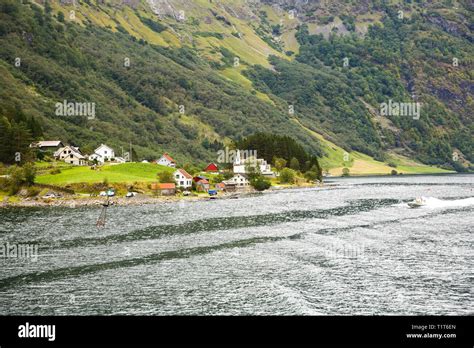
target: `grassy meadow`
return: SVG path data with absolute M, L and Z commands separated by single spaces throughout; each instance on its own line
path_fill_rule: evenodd
M 175 172 L 174 168 L 148 163 L 128 163 L 113 165 L 108 164 L 93 170 L 87 166 L 65 166 L 59 161 L 57 166 L 52 166 L 51 163 L 40 162 L 37 166 L 39 172 L 35 181 L 40 184 L 46 184 L 58 186 L 62 186 L 70 184 L 81 183 L 101 183 L 105 181 L 113 183 L 157 182 L 157 173 L 164 171 Z M 58 168 L 62 171 L 57 174 L 51 174 L 51 169 Z

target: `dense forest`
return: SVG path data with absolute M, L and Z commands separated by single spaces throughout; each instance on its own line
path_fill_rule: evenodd
M 400 19 L 398 13 L 389 7 L 385 7 L 386 14 L 381 25 L 372 25 L 364 39 L 353 36 L 342 37 L 334 35 L 328 41 L 319 36 L 310 36 L 303 25 L 297 36 L 302 45 L 301 53 L 297 60 L 315 67 L 324 64 L 340 71 L 347 77 L 356 96 L 362 98 L 371 105 L 376 106 L 390 98 L 396 100 L 408 101 L 414 100 L 423 104 L 423 116 L 416 120 L 405 117 L 392 117 L 391 121 L 401 132 L 391 132 L 387 129 L 382 129 L 385 149 L 402 145 L 407 147 L 422 161 L 432 164 L 452 163 L 452 152 L 456 147 L 472 162 L 474 158 L 472 139 L 473 132 L 472 97 L 468 91 L 461 91 L 456 102 L 453 95 L 436 99 L 431 95 L 440 93 L 442 88 L 446 93 L 446 87 L 436 85 L 435 76 L 449 75 L 454 58 L 463 61 L 466 66 L 458 69 L 459 77 L 463 75 L 466 81 L 472 78 L 468 69 L 472 62 L 472 37 L 453 37 L 432 28 L 430 18 L 435 14 L 415 15 L 408 19 Z M 350 69 L 340 69 L 341 63 L 345 57 L 350 63 Z M 419 80 L 421 76 L 428 76 L 428 81 Z M 447 88 L 457 89 L 456 85 Z
M 468 92 L 474 86 L 465 84 L 468 90 L 461 90 L 459 96 L 449 95 L 445 98 L 434 98 L 438 88 L 444 92 L 446 87 L 437 87 L 433 77 L 450 73 L 446 66 L 454 56 L 468 64 L 457 72 L 466 80 L 472 79 L 472 71 L 468 70 L 473 51 L 471 39 L 463 37 L 450 37 L 432 28 L 428 21 L 429 15 L 400 20 L 397 13 L 389 7 L 385 7 L 386 13 L 381 25 L 372 25 L 364 38 L 354 35 L 343 36 L 332 34 L 327 39 L 321 35 L 310 35 L 306 24 L 301 25 L 296 36 L 302 47 L 294 63 L 271 56 L 274 71 L 257 66 L 247 73 L 259 89 L 276 95 L 295 107 L 295 115 L 313 129 L 324 129 L 330 138 L 340 146 L 367 153 L 378 159 L 385 160 L 384 153 L 388 150 L 402 147 L 414 157 L 425 163 L 451 166 L 462 170 L 452 158 L 453 151 L 459 150 L 471 163 L 474 159 L 473 140 L 472 94 Z M 376 124 L 373 119 L 380 109 L 379 105 L 390 99 L 405 102 L 421 102 L 423 109 L 419 120 L 408 117 L 392 117 L 389 121 L 392 126 L 383 128 Z M 433 80 L 418 81 L 423 73 L 430 75 Z M 375 116 L 367 112 L 367 105 L 371 106 Z M 432 34 L 423 37 L 419 33 Z M 420 65 L 424 71 L 419 72 Z
M 271 134 L 257 133 L 239 141 L 236 145 L 236 148 L 247 150 L 256 150 L 259 158 L 265 159 L 269 163 L 271 163 L 278 168 L 277 161 L 283 159 L 283 163 L 282 167 L 294 167 L 291 169 L 299 170 L 303 172 L 312 171 L 316 172 L 319 179 L 321 179 L 322 173 L 318 160 L 315 156 L 308 154 L 303 147 L 290 137 L 286 136 L 280 136 Z

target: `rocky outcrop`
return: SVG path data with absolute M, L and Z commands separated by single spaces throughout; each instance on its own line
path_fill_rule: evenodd
M 470 42 L 474 42 L 474 36 L 470 33 L 468 29 L 456 22 L 451 21 L 446 19 L 440 15 L 436 13 L 437 14 L 433 14 L 427 15 L 426 19 L 431 23 L 439 27 L 446 32 L 450 34 L 468 39 Z

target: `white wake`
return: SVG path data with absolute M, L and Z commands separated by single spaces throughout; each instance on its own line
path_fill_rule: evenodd
M 474 205 L 474 197 L 465 198 L 465 199 L 450 200 L 446 200 L 440 199 L 433 197 L 423 197 L 425 203 L 422 207 L 433 208 L 458 207 L 465 207 L 469 206 Z

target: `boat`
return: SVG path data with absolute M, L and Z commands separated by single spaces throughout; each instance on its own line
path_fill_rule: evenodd
M 416 208 L 421 207 L 425 205 L 426 205 L 426 199 L 423 197 L 417 197 L 414 201 L 408 202 L 408 206 L 411 208 Z

